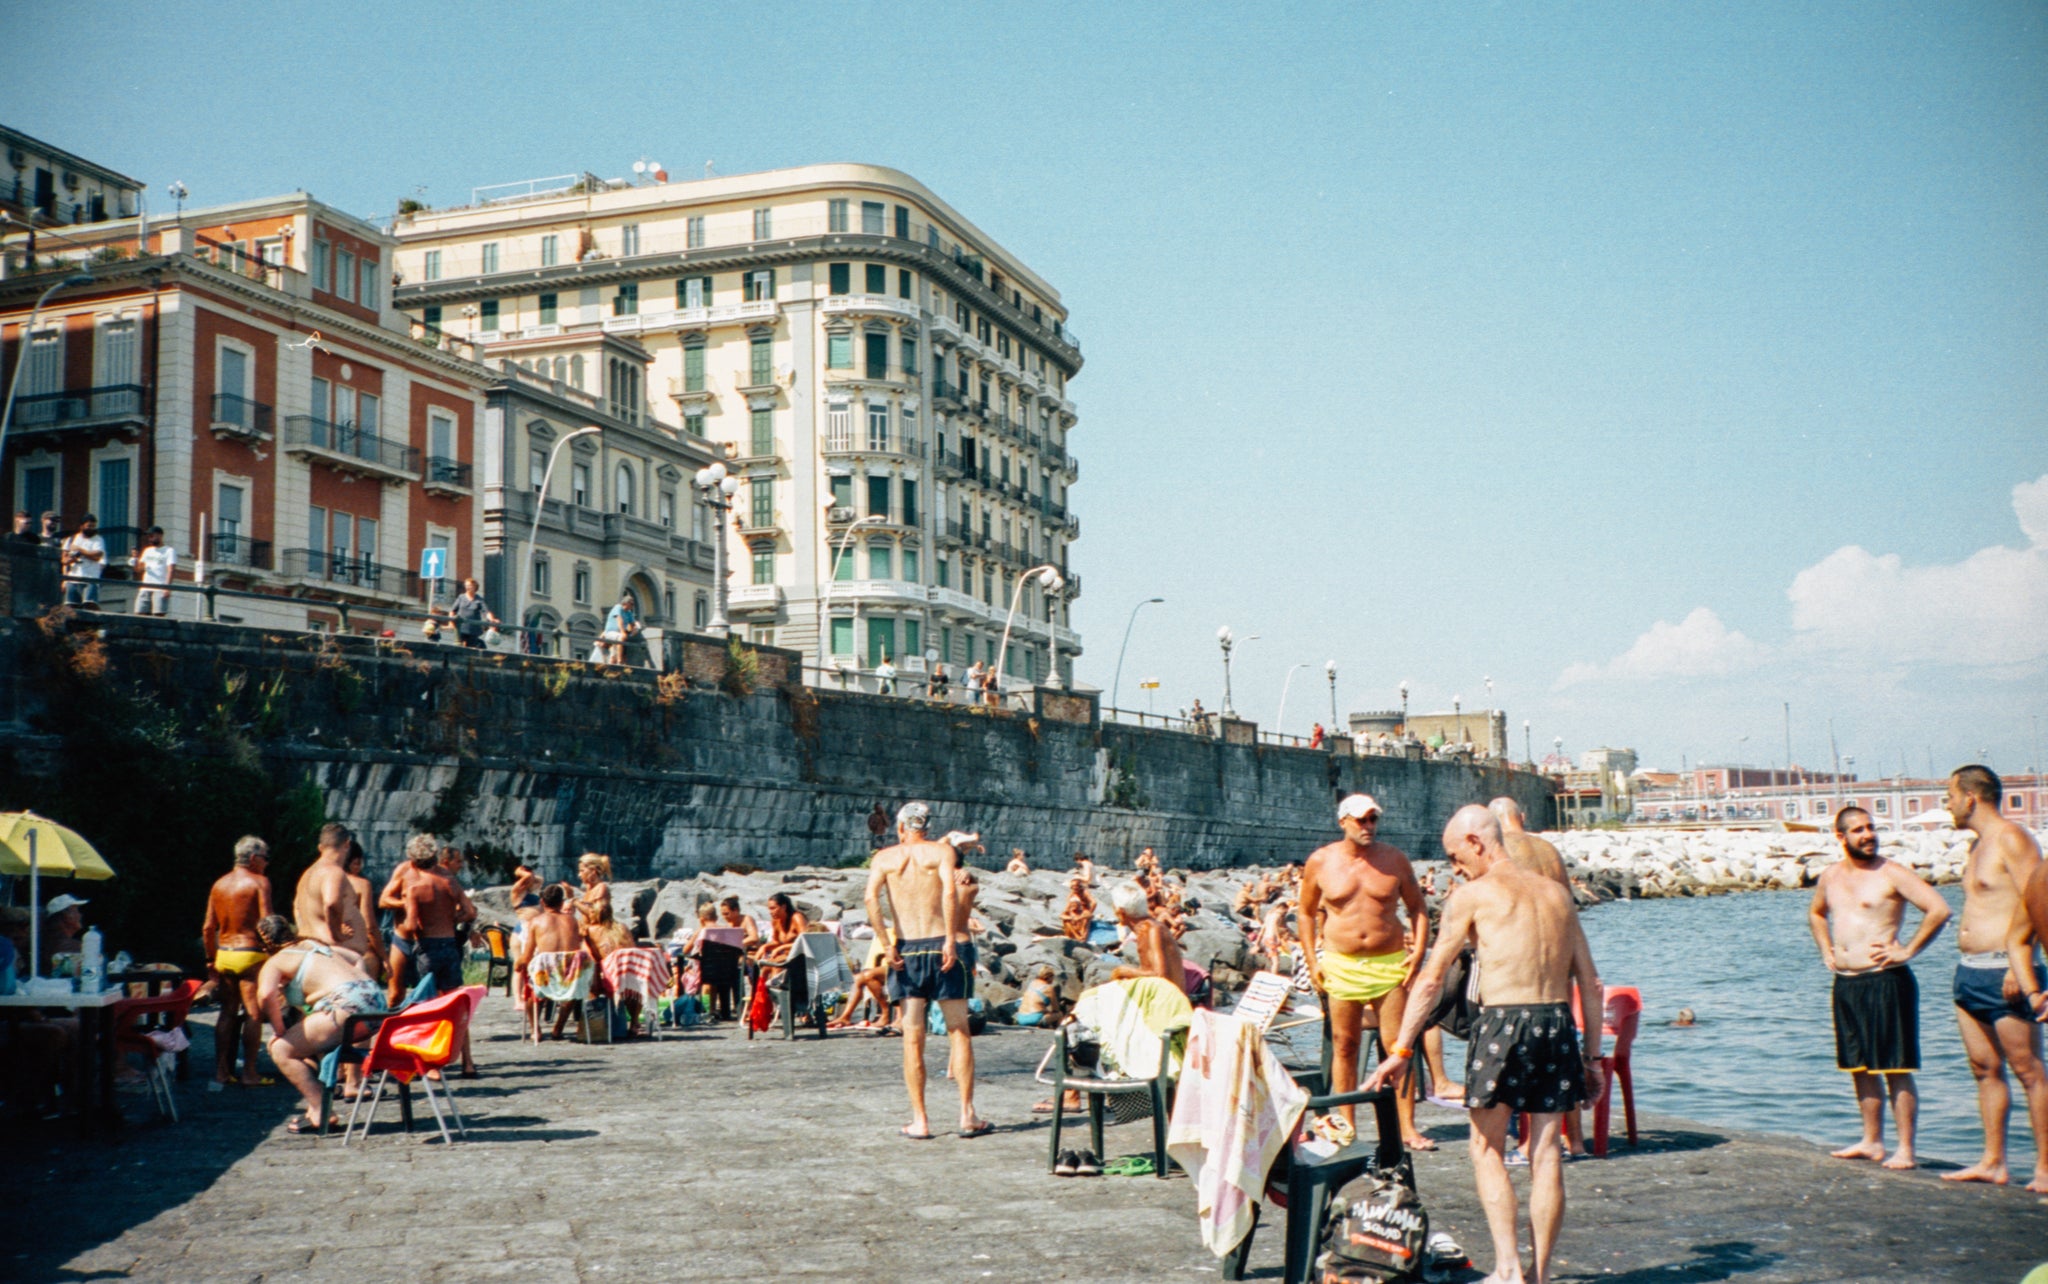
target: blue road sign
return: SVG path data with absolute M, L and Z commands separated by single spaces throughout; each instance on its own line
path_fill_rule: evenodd
M 446 567 L 447 549 L 439 547 L 429 547 L 422 550 L 419 575 L 422 580 L 441 580 L 446 578 Z

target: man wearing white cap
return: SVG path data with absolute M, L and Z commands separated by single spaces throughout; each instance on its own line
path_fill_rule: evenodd
M 81 908 L 88 904 L 88 900 L 69 894 L 62 894 L 49 901 L 45 910 L 45 920 L 41 941 L 46 963 L 50 955 L 79 952 L 82 948 L 81 936 L 84 925 Z
M 1399 1029 L 1405 1012 L 1408 983 L 1426 950 L 1428 930 L 1425 898 L 1407 855 L 1374 837 L 1382 809 L 1370 795 L 1352 794 L 1340 801 L 1337 814 L 1345 838 L 1315 851 L 1304 864 L 1297 924 L 1312 983 L 1328 998 L 1328 1024 L 1333 1047 L 1332 1092 L 1353 1092 L 1357 1080 L 1364 1011 L 1373 1006 L 1381 1032 Z M 1397 1103 L 1404 1144 L 1417 1150 L 1436 1147 L 1415 1128 L 1413 1076 L 1403 1075 Z M 1405 929 L 1396 911 L 1405 906 L 1408 915 Z M 1353 1109 L 1343 1108 L 1348 1121 Z

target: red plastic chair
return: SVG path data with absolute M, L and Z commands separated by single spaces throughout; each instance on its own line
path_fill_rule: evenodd
M 384 1020 L 362 1065 L 363 1076 L 378 1075 L 368 1113 L 362 1117 L 362 1135 L 366 1138 L 388 1082 L 395 1078 L 399 1083 L 401 1108 L 409 1119 L 409 1088 L 417 1079 L 436 1118 L 444 1143 L 453 1143 L 441 1105 L 444 1098 L 459 1133 L 466 1136 L 466 1125 L 455 1102 L 452 1086 L 443 1079 L 438 1097 L 428 1071 L 442 1069 L 458 1056 L 472 1016 L 487 991 L 483 986 L 473 986 L 412 1006 Z M 361 1102 L 359 1097 L 352 1109 L 342 1140 L 345 1146 L 355 1128 Z
M 142 1057 L 146 1076 L 159 1115 L 167 1115 L 175 1123 L 178 1119 L 170 1072 L 166 1066 L 164 1051 L 149 1037 L 150 1033 L 183 1029 L 190 1006 L 201 985 L 198 980 L 186 980 L 172 990 L 154 997 L 125 999 L 114 1005 L 112 1016 L 114 1031 L 114 1054 L 118 1057 L 134 1054 Z
M 1642 999 L 1638 988 L 1631 986 L 1606 987 L 1604 999 L 1603 1034 L 1612 1041 L 1601 1059 L 1603 1083 L 1599 1099 L 1594 1106 L 1594 1133 L 1592 1153 L 1603 1158 L 1608 1152 L 1610 1110 L 1614 1081 L 1619 1080 L 1624 1109 L 1626 1134 L 1630 1145 L 1638 1144 L 1638 1136 L 1632 1078 L 1631 1052 L 1638 1030 L 1642 1008 Z

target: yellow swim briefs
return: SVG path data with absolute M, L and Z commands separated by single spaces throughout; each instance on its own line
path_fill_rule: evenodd
M 268 956 L 263 950 L 254 950 L 222 948 L 217 951 L 213 961 L 215 970 L 224 977 L 238 978 L 244 975 L 252 976 L 261 969 Z
M 1322 951 L 1319 955 L 1325 991 L 1331 998 L 1363 1003 L 1373 1002 L 1402 984 L 1406 975 L 1406 952 L 1396 951 L 1379 955 L 1350 955 L 1332 951 Z

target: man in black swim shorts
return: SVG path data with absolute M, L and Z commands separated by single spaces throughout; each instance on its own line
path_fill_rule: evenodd
M 1560 1139 L 1564 1113 L 1599 1094 L 1602 991 L 1569 889 L 1516 863 L 1506 848 L 1499 820 L 1483 806 L 1469 805 L 1456 812 L 1443 836 L 1444 849 L 1468 881 L 1445 901 L 1436 946 L 1417 975 L 1398 1035 L 1364 1090 L 1378 1090 L 1405 1071 L 1452 962 L 1470 945 L 1476 957 L 1480 1004 L 1470 1036 L 1466 1090 L 1476 1186 L 1489 1223 L 1496 1259 L 1492 1281 L 1523 1280 L 1516 1235 L 1517 1199 L 1505 1165 L 1506 1131 L 1512 1114 L 1530 1113 L 1531 1227 L 1535 1282 L 1547 1282 L 1565 1204 Z M 1571 1002 L 1574 984 L 1588 1018 L 1583 1036 L 1576 1030 Z

